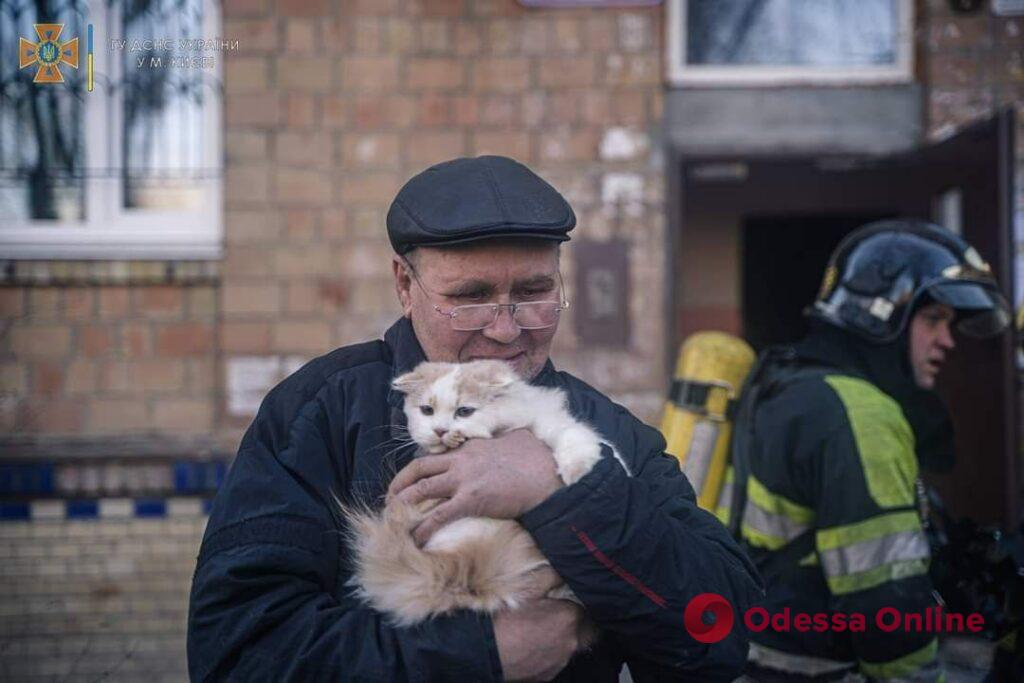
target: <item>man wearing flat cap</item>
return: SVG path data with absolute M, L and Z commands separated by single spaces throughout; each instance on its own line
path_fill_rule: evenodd
M 228 479 L 216 498 L 200 552 L 191 595 L 188 635 L 189 670 L 193 680 L 547 680 L 616 681 L 625 662 L 636 680 L 730 681 L 742 670 L 747 651 L 741 614 L 761 592 L 756 572 L 719 522 L 696 506 L 694 492 L 658 434 L 588 385 L 552 366 L 548 352 L 566 299 L 558 269 L 560 243 L 567 240 L 576 218 L 563 196 L 527 168 L 511 159 L 492 156 L 448 161 L 417 174 L 399 191 L 387 216 L 388 234 L 395 251 L 392 267 L 404 316 L 379 340 L 338 349 L 309 363 L 270 391 L 243 440 Z M 440 616 L 413 627 L 398 628 L 350 594 L 351 569 L 336 502 L 378 504 L 387 493 L 414 501 L 420 496 L 448 498 L 443 516 L 429 518 L 413 531 L 421 543 L 441 525 L 469 515 L 518 520 L 601 629 L 600 639 L 589 651 L 574 655 L 582 609 L 564 600 L 541 599 L 491 616 L 466 611 Z M 386 459 L 403 424 L 402 396 L 390 388 L 391 380 L 425 360 L 463 362 L 476 359 L 505 359 L 528 382 L 565 391 L 573 414 L 593 425 L 618 449 L 633 477 L 610 456 L 574 485 L 560 485 L 549 449 L 529 432 L 517 431 L 494 439 L 472 440 L 450 453 L 417 457 L 408 448 Z M 731 603 L 737 623 L 718 643 L 698 642 L 684 624 L 684 612 L 695 596 L 716 593 Z

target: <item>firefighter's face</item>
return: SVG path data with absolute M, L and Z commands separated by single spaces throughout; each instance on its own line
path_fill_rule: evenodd
M 561 295 L 560 280 L 558 274 L 558 247 L 550 243 L 486 241 L 453 248 L 417 248 L 410 261 L 414 272 L 410 273 L 402 258 L 396 256 L 393 265 L 397 291 L 405 315 L 411 319 L 416 335 L 428 360 L 446 362 L 465 362 L 481 359 L 498 359 L 507 361 L 522 378 L 530 379 L 540 372 L 548 358 L 557 323 L 541 329 L 523 329 L 516 324 L 508 308 L 502 308 L 494 322 L 481 330 L 453 330 L 452 320 L 444 314 L 457 306 L 491 303 L 514 303 L 528 301 L 557 301 Z
M 910 328 L 909 355 L 915 381 L 920 388 L 931 389 L 935 386 L 936 378 L 949 353 L 955 346 L 951 327 L 955 319 L 955 310 L 947 305 L 935 302 L 921 307 L 912 319 Z

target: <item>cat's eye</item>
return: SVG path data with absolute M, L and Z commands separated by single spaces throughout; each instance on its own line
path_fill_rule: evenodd
M 433 415 L 434 411 L 433 407 L 426 405 L 422 405 L 420 408 L 422 415 L 429 416 Z
M 476 408 L 465 406 L 457 408 L 455 412 L 455 417 L 460 418 L 465 418 L 471 416 L 476 410 Z

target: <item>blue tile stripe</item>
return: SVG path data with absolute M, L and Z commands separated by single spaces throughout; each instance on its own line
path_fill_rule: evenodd
M 164 500 L 144 499 L 146 500 L 136 500 L 134 503 L 134 517 L 163 517 L 167 516 L 167 507 Z
M 99 506 L 97 501 L 90 501 L 69 501 L 65 504 L 66 516 L 69 519 L 86 519 L 98 517 Z
M 136 459 L 106 459 L 87 461 L 30 462 L 0 459 L 0 498 L 34 499 L 51 497 L 58 499 L 91 499 L 120 496 L 139 498 L 165 497 L 170 495 L 207 497 L 216 492 L 222 484 L 231 465 L 228 459 L 196 460 L 157 460 L 140 458 Z
M 28 503 L 6 503 L 0 502 L 0 519 L 13 521 L 26 520 L 30 518 L 30 508 Z
M 218 462 L 179 462 L 174 464 L 174 480 L 175 490 L 180 493 L 185 493 L 208 490 L 218 490 L 227 472 L 227 463 L 220 461 Z
M 208 516 L 212 505 L 212 498 L 188 497 L 130 499 L 124 498 L 68 500 L 41 499 L 29 501 L 0 501 L 0 522 L 39 520 L 89 520 L 125 518 L 182 518 Z
M 9 494 L 27 494 L 31 495 L 52 494 L 54 490 L 54 471 L 55 467 L 53 463 L 0 463 L 0 495 Z

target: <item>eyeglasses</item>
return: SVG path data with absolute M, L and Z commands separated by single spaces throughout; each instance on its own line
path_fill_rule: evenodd
M 536 301 L 500 304 L 496 303 L 474 304 L 457 306 L 446 312 L 439 306 L 432 303 L 434 310 L 439 314 L 449 318 L 452 329 L 459 331 L 474 331 L 488 328 L 496 322 L 502 309 L 508 309 L 515 324 L 521 329 L 530 330 L 547 328 L 557 324 L 561 311 L 569 308 L 569 302 L 563 297 L 561 301 Z M 407 266 L 420 288 L 429 296 L 429 292 L 421 282 L 412 266 L 406 262 Z M 564 290 L 559 272 L 560 291 Z

